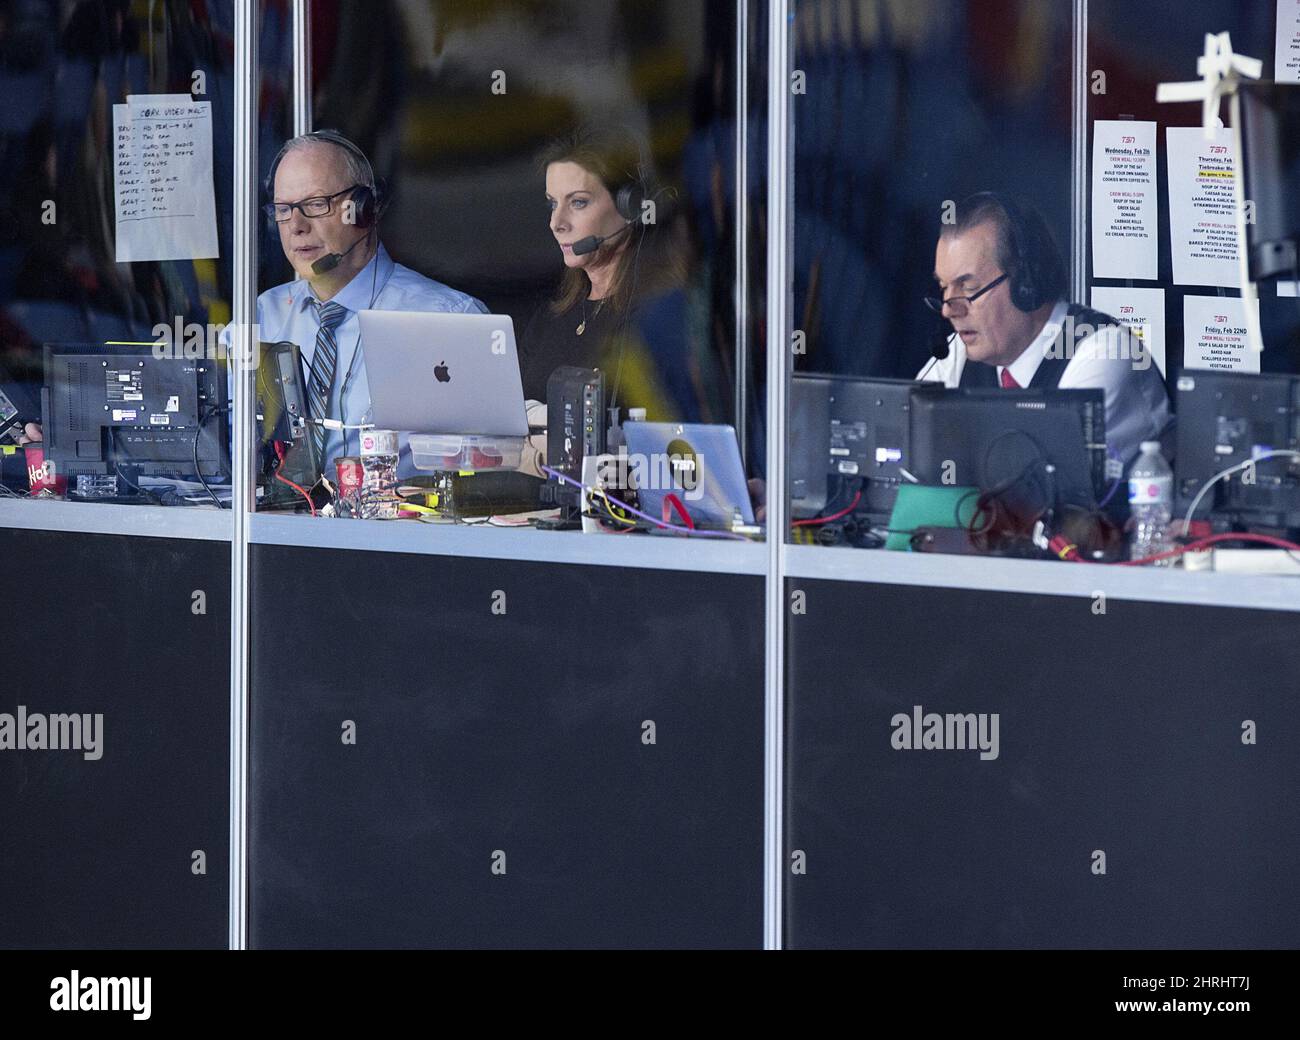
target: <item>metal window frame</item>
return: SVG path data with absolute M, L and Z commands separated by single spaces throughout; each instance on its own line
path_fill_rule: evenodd
M 764 949 L 777 950 L 783 946 L 784 814 L 785 561 L 788 502 L 786 475 L 787 400 L 792 358 L 786 347 L 793 335 L 793 146 L 791 92 L 791 0 L 769 0 L 768 57 L 767 315 L 766 476 L 768 489 L 767 520 L 768 565 L 765 588 L 764 777 Z
M 233 950 L 247 949 L 247 816 L 250 612 L 249 581 L 249 522 L 256 503 L 253 458 L 253 384 L 256 349 L 258 157 L 258 89 L 261 81 L 258 50 L 259 0 L 234 0 L 234 85 L 232 327 L 235 331 L 230 370 L 233 393 L 232 424 L 232 479 L 229 794 L 229 882 L 228 947 Z
M 1087 68 L 1088 0 L 1072 0 L 1072 142 L 1071 169 L 1071 240 L 1070 259 L 1071 282 L 1074 300 L 1086 306 L 1087 276 L 1088 195 L 1089 189 L 1087 143 L 1088 139 L 1088 73 Z

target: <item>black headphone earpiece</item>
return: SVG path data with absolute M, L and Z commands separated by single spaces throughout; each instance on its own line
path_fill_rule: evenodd
M 630 224 L 642 221 L 643 207 L 648 195 L 642 167 L 639 163 L 634 174 L 630 173 L 627 180 L 620 185 L 614 194 L 614 200 L 616 208 L 621 217 Z
M 992 201 L 1001 209 L 1007 220 L 1013 261 L 1009 273 L 1009 289 L 1012 302 L 1020 311 L 1028 313 L 1039 309 L 1046 301 L 1042 287 L 1043 281 L 1039 256 L 1040 250 L 1031 242 L 1024 218 L 1018 205 L 1011 199 L 997 192 L 980 192 L 967 200 L 967 204 L 984 199 Z
M 352 204 L 351 224 L 361 229 L 368 229 L 375 226 L 382 217 L 388 206 L 389 198 L 386 181 L 375 176 L 374 169 L 365 153 L 355 144 L 336 130 L 322 129 L 302 136 L 333 144 L 343 149 L 360 161 L 375 187 L 363 185 L 357 187 L 352 193 L 349 200 Z M 291 142 L 286 142 L 272 161 L 264 186 L 268 201 L 274 200 L 274 183 L 277 170 Z M 274 219 L 268 216 L 268 221 L 274 226 Z

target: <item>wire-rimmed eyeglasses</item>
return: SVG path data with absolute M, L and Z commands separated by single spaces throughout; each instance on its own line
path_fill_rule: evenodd
M 970 295 L 945 298 L 930 296 L 923 297 L 925 303 L 928 308 L 942 316 L 944 307 L 949 307 L 955 314 L 963 314 L 981 297 L 1008 279 L 1009 275 L 1005 273 Z

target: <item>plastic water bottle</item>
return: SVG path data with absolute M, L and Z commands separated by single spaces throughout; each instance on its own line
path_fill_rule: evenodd
M 1128 481 L 1131 527 L 1129 546 L 1131 560 L 1144 559 L 1173 549 L 1170 529 L 1173 486 L 1172 471 L 1161 453 L 1159 441 L 1143 441 L 1140 447 L 1141 453 L 1131 469 Z M 1158 566 L 1169 566 L 1173 561 L 1172 557 L 1154 564 Z

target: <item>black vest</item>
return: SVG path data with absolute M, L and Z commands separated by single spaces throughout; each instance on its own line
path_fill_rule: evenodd
M 1056 389 L 1061 378 L 1079 343 L 1063 344 L 1062 340 L 1071 325 L 1066 323 L 1062 327 L 1050 356 L 1044 357 L 1034 375 L 1028 388 L 1037 389 Z M 959 382 L 959 387 L 999 388 L 996 366 L 972 361 L 968 357 Z M 1120 322 L 1104 313 L 1072 303 L 1067 309 L 1067 317 L 1073 319 L 1074 327 L 1084 323 L 1096 330 L 1106 326 L 1120 326 Z

